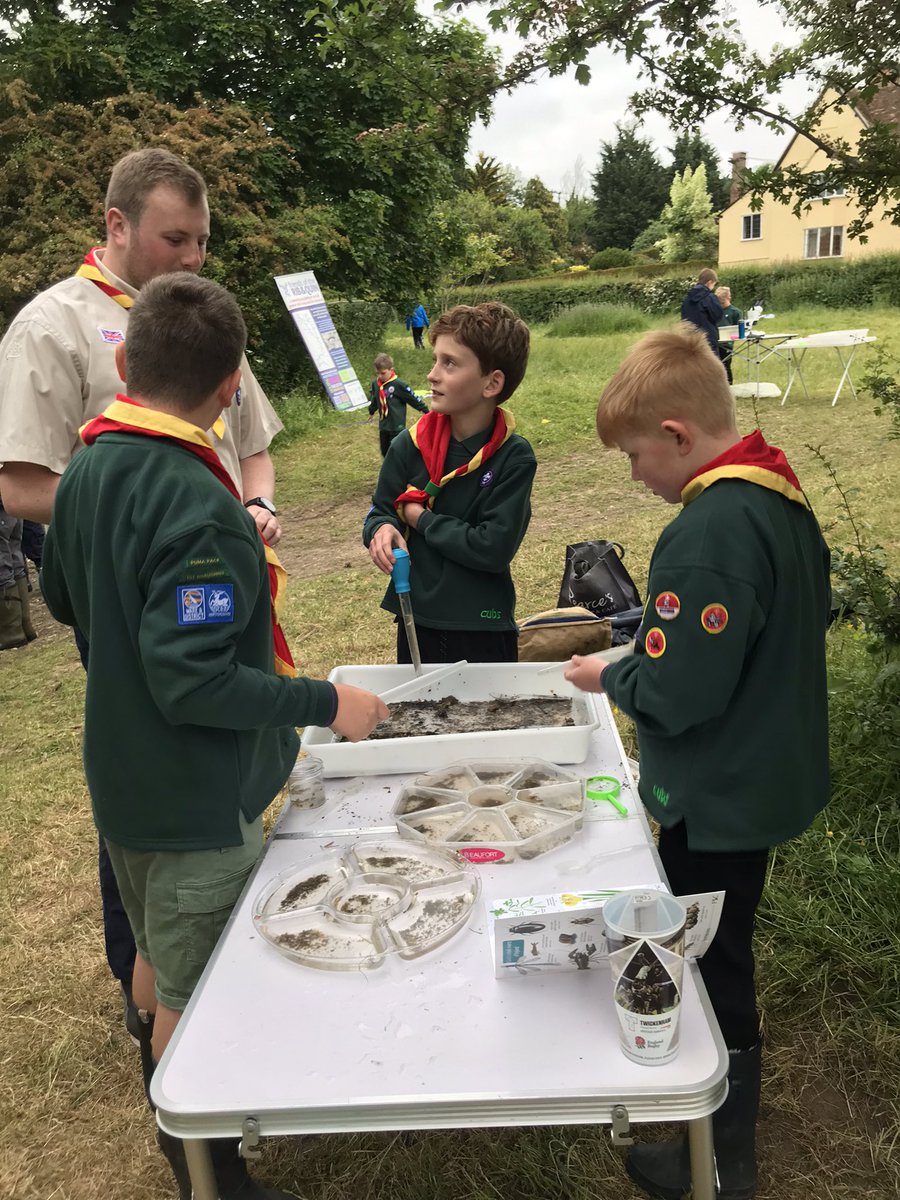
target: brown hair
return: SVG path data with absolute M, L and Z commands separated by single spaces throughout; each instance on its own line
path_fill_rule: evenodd
M 377 354 L 374 360 L 374 366 L 377 373 L 382 370 L 393 369 L 394 364 L 392 357 L 384 352 Z
M 232 296 L 218 284 L 184 271 L 156 277 L 142 288 L 130 312 L 125 343 L 126 385 L 130 393 L 169 404 L 185 413 L 198 407 L 212 395 L 223 380 L 240 366 L 246 342 L 246 328 L 240 309 Z
M 716 271 L 711 268 L 703 268 L 698 275 L 698 284 L 705 285 L 711 282 L 716 282 L 718 277 Z
M 638 341 L 604 389 L 598 404 L 596 423 L 599 437 L 608 446 L 617 446 L 622 435 L 648 435 L 658 431 L 662 422 L 669 419 L 690 420 L 707 434 L 716 435 L 733 429 L 735 425 L 735 405 L 721 361 L 712 351 L 705 335 L 690 322 L 681 322 L 672 329 L 651 332 Z
M 161 186 L 169 187 L 180 194 L 190 205 L 199 205 L 205 200 L 207 192 L 205 181 L 195 169 L 171 152 L 161 147 L 151 147 L 128 153 L 115 164 L 108 185 L 105 205 L 107 210 L 117 207 L 133 226 L 139 223 L 148 197 L 153 190 Z
M 501 302 L 488 302 L 476 306 L 458 305 L 442 314 L 430 327 L 429 336 L 432 346 L 440 335 L 450 336 L 472 351 L 478 359 L 482 371 L 485 375 L 497 369 L 504 374 L 504 383 L 497 399 L 498 405 L 512 395 L 524 377 L 529 354 L 530 336 L 528 327 L 511 308 Z

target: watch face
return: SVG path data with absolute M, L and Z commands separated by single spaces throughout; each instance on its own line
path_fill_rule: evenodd
M 256 506 L 262 507 L 274 515 L 277 513 L 277 509 L 273 503 L 264 497 L 257 497 L 252 500 L 245 503 L 245 507 Z

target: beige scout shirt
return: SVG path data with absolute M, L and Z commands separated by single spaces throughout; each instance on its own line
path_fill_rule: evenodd
M 102 412 L 124 388 L 115 365 L 115 345 L 124 338 L 129 313 L 87 278 L 71 277 L 49 288 L 28 304 L 12 321 L 0 345 L 0 463 L 17 461 L 43 465 L 59 475 L 82 445 L 78 431 L 84 422 Z M 283 427 L 244 358 L 241 385 L 242 403 L 224 411 L 225 437 L 209 434 L 223 463 L 241 493 L 240 460 L 266 449 L 277 432 Z M 101 266 L 110 283 L 135 298 L 137 291 Z

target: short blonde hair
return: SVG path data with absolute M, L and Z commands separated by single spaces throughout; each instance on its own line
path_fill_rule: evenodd
M 716 435 L 733 429 L 735 425 L 735 406 L 722 362 L 713 353 L 705 334 L 688 322 L 681 322 L 672 329 L 655 331 L 644 336 L 631 350 L 603 391 L 599 400 L 596 421 L 598 435 L 606 446 L 617 446 L 622 435 L 647 435 L 657 431 L 664 420 L 689 420 L 706 433 Z
M 723 285 L 724 286 L 717 287 L 714 294 L 721 300 L 725 295 L 731 296 L 731 291 L 730 287 Z
M 374 367 L 377 372 L 393 368 L 394 364 L 391 356 L 384 352 L 377 354 L 374 360 Z

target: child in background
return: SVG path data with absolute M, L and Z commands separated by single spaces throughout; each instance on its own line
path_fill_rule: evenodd
M 370 402 L 368 408 L 371 422 L 375 413 L 379 413 L 379 438 L 381 454 L 385 456 L 392 440 L 406 428 L 408 406 L 421 413 L 428 413 L 428 406 L 414 394 L 408 385 L 396 376 L 392 356 L 379 352 L 374 361 L 376 376 L 370 387 Z
M 411 599 L 422 662 L 442 663 L 465 659 L 471 662 L 517 661 L 515 594 L 510 567 L 530 521 L 530 496 L 537 464 L 530 444 L 515 432 L 514 417 L 499 405 L 512 395 L 524 376 L 529 352 L 529 330 L 510 308 L 497 302 L 472 307 L 461 305 L 442 315 L 430 329 L 434 364 L 428 378 L 433 390 L 430 412 L 392 442 L 381 469 L 372 506 L 364 524 L 363 540 L 376 567 L 390 575 L 396 547 L 409 550 L 411 566 Z M 412 662 L 404 625 L 398 621 L 397 656 L 399 663 Z M 381 605 L 397 617 L 400 608 L 391 584 Z
M 44 549 L 42 584 L 49 609 L 58 620 L 80 628 L 89 638 L 83 756 L 95 823 L 105 840 L 138 951 L 132 993 L 139 1011 L 141 1054 L 148 1099 L 150 1080 L 262 847 L 262 813 L 280 790 L 298 754 L 297 725 L 327 725 L 355 741 L 366 736 L 388 710 L 378 697 L 356 688 L 297 677 L 275 613 L 282 569 L 241 500 L 209 437 L 239 385 L 246 332 L 238 305 L 220 286 L 186 272 L 158 277 L 143 286 L 130 314 L 127 341 L 116 346 L 117 365 L 130 390 L 81 430 L 86 447 L 61 476 Z M 232 1139 L 209 1142 L 220 1200 L 284 1200 L 287 1195 L 252 1181 Z M 192 1196 L 182 1143 L 159 1129 L 159 1143 L 174 1172 L 182 1200 Z
M 600 396 L 596 423 L 601 441 L 628 454 L 633 478 L 682 511 L 659 537 L 650 565 L 648 600 L 634 655 L 613 664 L 575 655 L 564 674 L 584 691 L 603 691 L 635 722 L 640 750 L 640 796 L 660 826 L 659 851 L 673 894 L 726 891 L 717 937 L 698 964 L 730 1054 L 729 1094 L 712 1119 L 721 1200 L 750 1200 L 756 1185 L 755 1128 L 759 1101 L 761 1048 L 752 947 L 755 914 L 765 881 L 769 848 L 802 833 L 830 798 L 824 634 L 830 611 L 829 552 L 798 480 L 780 449 L 767 445 L 759 431 L 741 439 L 726 378 L 704 335 L 686 324 L 647 335 L 636 345 Z M 629 1174 L 650 1196 L 676 1199 L 691 1188 L 688 1149 L 685 1141 L 633 1147 L 626 1162 Z
M 718 323 L 719 327 L 728 326 L 737 326 L 742 319 L 742 311 L 731 303 L 731 289 L 725 285 L 715 289 L 715 295 L 722 307 L 723 313 Z M 733 384 L 732 367 L 732 359 L 733 347 L 729 342 L 720 341 L 718 347 L 719 356 L 725 368 L 729 384 Z

